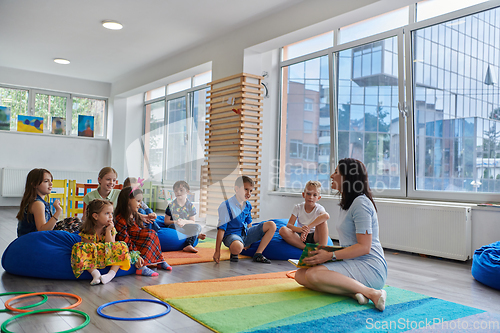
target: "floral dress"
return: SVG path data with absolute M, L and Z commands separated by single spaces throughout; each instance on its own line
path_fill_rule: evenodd
M 73 245 L 71 257 L 71 265 L 74 273 L 77 278 L 86 270 L 102 269 L 108 266 L 118 265 L 123 270 L 129 270 L 131 266 L 130 260 L 130 256 L 127 244 L 121 241 L 109 242 L 105 242 L 105 235 L 94 235 L 85 234 L 81 232 L 80 235 L 82 239 L 86 239 L 89 243 L 83 241 Z M 113 236 L 117 233 L 114 227 L 111 232 Z

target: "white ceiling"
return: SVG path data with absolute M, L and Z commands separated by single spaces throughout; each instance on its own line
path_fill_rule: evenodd
M 79 0 L 0 0 L 0 66 L 111 83 L 123 74 L 142 67 L 161 59 L 189 49 L 226 33 L 306 0 Z M 110 19 L 123 23 L 124 29 L 117 31 L 102 28 L 101 21 Z M 60 65 L 53 62 L 53 58 L 65 58 L 71 61 L 71 65 Z

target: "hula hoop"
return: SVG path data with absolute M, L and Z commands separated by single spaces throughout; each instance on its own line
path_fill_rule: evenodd
M 38 306 L 44 304 L 47 300 L 48 299 L 47 295 L 43 294 L 44 295 L 39 295 L 43 297 L 42 301 L 29 305 L 23 307 L 19 307 L 19 309 L 26 309 Z M 30 294 L 34 292 L 8 292 L 6 293 L 0 293 L 0 297 L 2 296 L 15 295 L 26 294 Z M 4 308 L 5 309 L 0 309 L 0 313 L 9 311 L 8 309 Z
M 30 310 L 24 310 L 20 308 L 15 308 L 10 305 L 11 302 L 17 299 L 18 299 L 31 296 L 42 295 L 59 295 L 72 297 L 78 300 L 77 301 L 77 302 L 67 307 L 61 308 L 63 310 L 71 309 L 77 306 L 82 303 L 82 298 L 77 295 L 69 293 L 61 292 L 36 292 L 38 293 L 34 293 L 17 296 L 10 299 L 6 302 L 5 303 L 5 308 L 10 310 L 11 311 L 19 312 L 24 313 L 30 312 Z
M 84 312 L 78 310 L 70 309 L 43 309 L 41 310 L 34 310 L 26 313 L 22 313 L 14 316 L 2 323 L 1 328 L 1 332 L 10 333 L 14 333 L 6 329 L 6 326 L 12 321 L 25 316 L 42 313 L 57 312 L 64 311 L 73 312 L 81 315 L 86 319 L 83 323 L 76 327 L 68 330 L 62 331 L 56 333 L 67 333 L 76 331 L 88 325 L 90 321 L 89 315 Z
M 131 321 L 142 320 L 146 320 L 160 317 L 167 314 L 171 311 L 171 306 L 164 302 L 158 300 L 144 299 L 127 299 L 125 300 L 120 300 L 107 303 L 102 305 L 97 309 L 97 313 L 101 316 L 108 319 L 120 320 Z M 124 303 L 126 302 L 147 302 L 156 303 L 165 306 L 166 310 L 163 312 L 155 315 L 144 317 L 132 318 L 116 317 L 107 315 L 102 313 L 102 309 L 108 306 L 120 303 Z

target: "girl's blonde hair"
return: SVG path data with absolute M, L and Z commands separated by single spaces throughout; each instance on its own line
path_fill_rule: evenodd
M 35 201 L 37 194 L 36 187 L 43 182 L 45 173 L 49 174 L 52 182 L 53 176 L 48 170 L 40 168 L 35 168 L 30 171 L 27 176 L 26 181 L 24 193 L 22 200 L 21 199 L 20 209 L 16 217 L 18 220 L 22 220 L 24 217 L 24 213 L 31 214 L 31 204 Z
M 101 169 L 98 175 L 99 180 L 100 179 L 103 179 L 107 174 L 112 172 L 118 177 L 116 170 L 111 167 L 105 167 Z
M 111 205 L 113 208 L 113 203 L 107 200 L 99 199 L 95 199 L 89 203 L 86 208 L 85 214 L 81 230 L 85 234 L 95 234 L 96 224 L 97 226 L 97 220 L 93 216 L 94 212 L 98 214 L 103 210 L 105 206 Z

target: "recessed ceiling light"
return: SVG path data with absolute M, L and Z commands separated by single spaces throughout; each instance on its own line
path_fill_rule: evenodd
M 106 21 L 102 21 L 103 28 L 104 27 L 108 29 L 115 30 L 119 30 L 123 28 L 123 25 L 115 21 L 109 20 L 104 20 Z
M 54 62 L 60 64 L 65 64 L 63 65 L 70 64 L 70 61 L 66 59 L 60 58 L 56 58 L 55 60 L 54 58 Z

